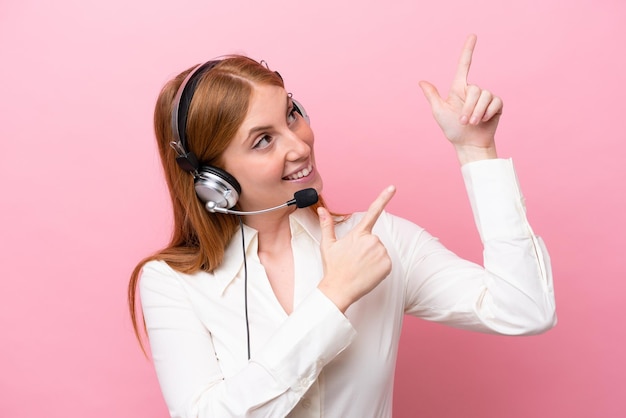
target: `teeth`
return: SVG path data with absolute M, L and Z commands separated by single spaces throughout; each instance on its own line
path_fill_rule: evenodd
M 308 176 L 312 171 L 312 166 L 310 166 L 302 170 L 287 177 L 287 179 L 291 180 L 295 180 Z

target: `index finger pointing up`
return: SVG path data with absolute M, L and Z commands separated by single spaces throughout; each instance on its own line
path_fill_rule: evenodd
M 355 228 L 366 232 L 371 233 L 372 229 L 378 218 L 384 209 L 387 204 L 391 199 L 395 193 L 395 186 L 389 186 L 382 192 L 370 206 L 367 212 Z
M 453 89 L 465 89 L 470 68 L 471 65 L 473 52 L 476 44 L 477 39 L 476 35 L 472 34 L 466 39 L 459 61 L 456 73 L 453 84 Z

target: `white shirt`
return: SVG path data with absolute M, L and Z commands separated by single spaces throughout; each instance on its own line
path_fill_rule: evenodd
M 523 198 L 510 160 L 487 160 L 463 165 L 462 171 L 475 218 L 484 247 L 484 267 L 457 257 L 423 229 L 406 220 L 383 212 L 373 230 L 385 245 L 392 260 L 392 272 L 378 287 L 348 308 L 344 316 L 316 287 L 323 275 L 319 245 L 321 234 L 318 218 L 309 210 L 298 210 L 290 216 L 295 274 L 294 311 L 288 316 L 275 297 L 257 253 L 257 232 L 246 225 L 244 231 L 248 276 L 248 300 L 251 358 L 248 362 L 244 299 L 244 272 L 241 230 L 236 234 L 227 248 L 223 264 L 212 273 L 180 274 L 160 260 L 145 264 L 140 284 L 141 300 L 154 363 L 163 394 L 172 417 L 322 417 L 355 418 L 391 416 L 393 377 L 403 316 L 407 314 L 469 330 L 514 335 L 541 333 L 556 324 L 553 288 L 548 254 L 540 238 L 534 235 L 526 219 Z M 337 225 L 336 234 L 338 239 L 353 228 L 362 217 L 360 213 Z

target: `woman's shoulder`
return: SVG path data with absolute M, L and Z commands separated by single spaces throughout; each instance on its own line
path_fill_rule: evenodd
M 150 260 L 143 265 L 142 272 L 142 277 L 145 276 L 154 274 L 157 275 L 175 275 L 176 271 L 170 267 L 168 263 L 163 260 L 158 259 Z
M 169 266 L 167 262 L 157 259 L 153 259 L 145 263 L 142 268 L 139 282 L 140 288 L 151 287 L 151 288 L 165 286 L 168 282 L 177 281 L 179 273 Z
M 192 273 L 184 273 L 177 270 L 165 261 L 160 259 L 154 259 L 147 262 L 143 265 L 139 282 L 140 288 L 151 288 L 154 290 L 170 288 L 174 287 L 187 289 L 196 287 L 201 283 L 212 283 L 216 280 L 198 280 L 206 277 L 215 278 L 215 274 L 202 270 Z

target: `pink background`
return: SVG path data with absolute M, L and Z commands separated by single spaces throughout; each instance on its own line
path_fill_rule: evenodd
M 514 157 L 534 228 L 547 242 L 553 261 L 559 319 L 557 328 L 541 336 L 519 338 L 478 335 L 410 318 L 406 319 L 395 386 L 395 417 L 568 418 L 579 417 L 626 418 L 626 331 L 624 309 L 626 289 L 624 199 L 625 165 L 626 4 L 623 0 L 431 1 L 239 1 L 161 0 L 55 1 L 13 0 L 0 3 L 0 170 L 2 215 L 0 221 L 0 417 L 167 417 L 151 363 L 144 358 L 132 334 L 125 299 L 128 274 L 140 258 L 165 244 L 170 232 L 170 210 L 152 134 L 151 120 L 154 101 L 163 83 L 182 69 L 224 53 L 239 52 L 267 61 L 285 77 L 289 89 L 306 106 L 316 132 L 318 160 L 325 178 L 325 195 L 336 211 L 363 210 L 385 185 L 395 183 L 399 190 L 388 209 L 423 226 L 462 256 L 479 261 L 481 252 L 453 151 L 436 127 L 416 82 L 423 78 L 447 91 L 464 38 L 473 31 L 480 36 L 470 80 L 504 97 L 505 109 L 498 138 L 500 156 Z

